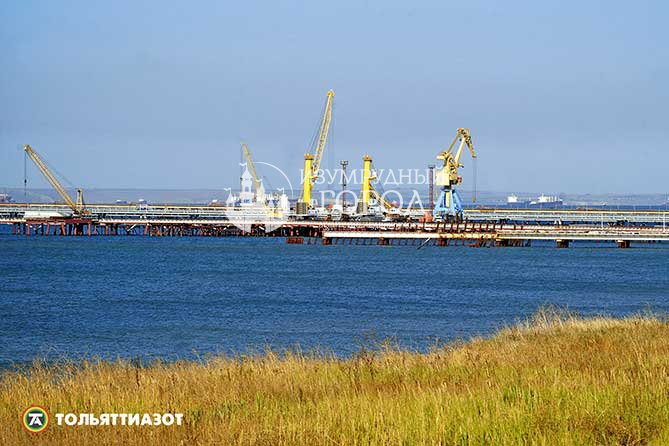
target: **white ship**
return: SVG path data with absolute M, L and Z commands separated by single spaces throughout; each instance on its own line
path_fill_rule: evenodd
M 563 205 L 563 200 L 558 196 L 549 196 L 542 194 L 538 198 L 538 199 L 529 203 L 529 206 L 538 206 L 555 207 Z
M 509 206 L 516 207 L 520 207 L 524 206 L 529 205 L 530 201 L 531 200 L 525 200 L 519 199 L 518 195 L 512 194 L 507 196 L 507 205 Z
M 563 205 L 563 200 L 558 196 L 552 196 L 541 194 L 536 200 L 526 199 L 520 199 L 516 194 L 512 194 L 507 196 L 507 206 L 510 207 L 522 208 L 525 207 L 558 207 Z

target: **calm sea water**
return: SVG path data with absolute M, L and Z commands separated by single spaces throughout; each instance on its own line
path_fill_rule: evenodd
M 36 356 L 51 358 L 79 358 L 83 356 L 178 359 L 198 357 L 210 353 L 236 353 L 271 346 L 279 349 L 299 344 L 304 350 L 318 346 L 344 356 L 355 351 L 372 335 L 377 339 L 391 337 L 408 348 L 426 349 L 437 339 L 445 340 L 488 333 L 532 314 L 539 306 L 551 304 L 588 314 L 624 315 L 648 309 L 669 311 L 669 244 L 623 250 L 594 245 L 558 250 L 551 243 L 530 248 L 479 249 L 464 247 L 398 247 L 286 245 L 283 239 L 102 237 L 92 238 L 16 237 L 0 232 L 0 367 L 32 360 Z

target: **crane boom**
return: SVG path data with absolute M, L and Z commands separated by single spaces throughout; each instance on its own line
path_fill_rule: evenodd
M 393 205 L 387 200 L 372 186 L 371 189 L 372 194 L 376 197 L 379 202 L 387 209 L 393 209 Z
M 248 169 L 252 176 L 253 177 L 254 187 L 257 192 L 260 188 L 260 181 L 255 169 L 248 146 L 244 143 L 242 143 L 242 148 L 247 164 Z
M 334 94 L 334 90 L 329 90 L 327 94 L 327 99 L 325 108 L 320 127 L 319 135 L 316 146 L 313 152 L 305 154 L 305 159 L 303 175 L 303 185 L 298 204 L 298 214 L 304 214 L 310 205 L 312 188 L 315 181 L 318 177 L 318 173 L 321 163 L 329 132 L 332 114 L 332 107 Z
M 470 132 L 468 129 L 460 128 L 458 130 L 458 134 L 461 139 L 461 143 L 455 156 L 455 163 L 460 167 L 464 167 L 460 164 L 460 160 L 463 150 L 465 144 L 466 144 L 470 152 L 473 159 L 477 157 L 476 152 L 473 145 Z M 454 141 L 457 141 L 458 136 L 457 135 Z M 450 144 L 453 146 L 454 143 Z
M 320 128 L 318 143 L 314 151 L 312 167 L 315 175 L 319 170 L 329 132 L 332 114 L 332 102 L 334 95 L 334 90 L 328 90 L 326 105 Z
M 447 186 L 460 184 L 462 179 L 458 174 L 458 168 L 464 167 L 460 162 L 463 150 L 466 144 L 474 160 L 477 156 L 472 141 L 469 129 L 459 128 L 455 137 L 448 148 L 436 157 L 444 162 L 443 170 L 437 175 L 437 184 L 443 186 Z M 459 139 L 460 144 L 454 156 L 452 151 Z
M 32 149 L 30 145 L 25 145 L 24 148 L 25 153 L 29 156 L 34 163 L 67 205 L 71 208 L 74 213 L 78 215 L 84 211 L 83 196 L 80 189 L 78 192 L 78 203 L 75 203 L 64 188 L 50 170 L 38 154 Z

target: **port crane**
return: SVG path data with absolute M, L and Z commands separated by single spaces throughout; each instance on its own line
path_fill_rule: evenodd
M 318 139 L 313 153 L 306 153 L 304 157 L 304 166 L 302 182 L 303 186 L 296 208 L 296 215 L 306 215 L 311 205 L 311 194 L 313 186 L 318 177 L 318 173 L 326 144 L 331 122 L 334 91 L 328 90 L 326 104 L 320 127 Z
M 458 185 L 462 183 L 462 178 L 458 173 L 458 169 L 465 166 L 460 161 L 465 145 L 466 145 L 474 161 L 477 156 L 472 141 L 469 129 L 463 128 L 459 128 L 453 140 L 448 149 L 439 153 L 436 159 L 443 161 L 443 168 L 436 173 L 436 184 L 441 187 L 441 193 L 435 205 L 433 213 L 435 220 L 445 220 L 449 218 L 461 219 L 463 214 L 462 202 L 455 188 Z M 457 151 L 453 153 L 454 148 L 459 141 L 459 145 Z M 476 201 L 475 193 L 472 201 Z
M 24 145 L 24 151 L 27 155 L 35 164 L 43 175 L 49 182 L 67 205 L 73 211 L 73 215 L 77 217 L 88 214 L 88 212 L 85 208 L 85 206 L 82 189 L 77 189 L 77 198 L 75 203 L 65 189 L 51 171 L 46 164 L 30 145 Z
M 361 203 L 364 208 L 370 205 L 370 198 L 374 197 L 385 208 L 386 212 L 394 209 L 391 203 L 386 200 L 382 195 L 378 193 L 372 184 L 372 181 L 376 179 L 376 173 L 372 166 L 372 157 L 367 153 L 363 158 L 363 173 L 361 193 Z M 363 208 L 358 211 L 363 212 L 367 210 Z

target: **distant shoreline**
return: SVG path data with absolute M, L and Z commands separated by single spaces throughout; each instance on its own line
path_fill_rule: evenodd
M 559 191 L 485 191 L 477 191 L 477 201 L 475 205 L 506 205 L 508 195 L 514 194 L 520 197 L 536 197 L 541 194 L 558 195 L 563 199 L 566 205 L 577 206 L 598 206 L 604 204 L 612 206 L 663 206 L 669 204 L 669 192 L 624 194 L 606 193 L 567 193 Z M 86 201 L 91 204 L 100 203 L 110 204 L 118 200 L 133 202 L 143 199 L 151 203 L 163 203 L 191 205 L 202 204 L 207 204 L 216 199 L 222 202 L 227 198 L 229 192 L 224 189 L 160 189 L 124 188 L 94 188 L 85 190 Z M 8 193 L 17 202 L 55 202 L 61 200 L 52 188 L 30 188 L 25 195 L 23 188 L 11 187 L 0 187 L 0 193 Z M 464 188 L 461 192 L 461 197 L 465 204 L 474 205 L 469 200 L 471 192 Z M 414 188 L 408 188 L 406 192 L 410 196 Z M 424 191 L 418 191 L 422 194 L 427 195 L 427 186 Z M 355 188 L 348 187 L 355 192 L 360 192 Z M 402 187 L 398 187 L 398 191 L 403 192 Z M 70 191 L 74 194 L 74 189 Z

